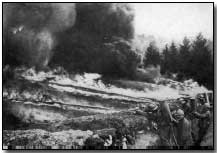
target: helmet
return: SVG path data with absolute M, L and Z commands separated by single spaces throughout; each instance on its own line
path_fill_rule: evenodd
M 195 100 L 195 98 L 191 96 L 188 98 L 191 100 Z
M 185 104 L 187 100 L 188 99 L 182 98 L 180 98 L 179 101 L 183 104 Z
M 180 101 L 183 101 L 185 99 L 182 97 L 177 99 Z
M 207 108 L 211 108 L 210 104 L 209 103 L 205 103 L 204 106 Z
M 204 97 L 204 95 L 203 94 L 199 94 L 198 98 L 201 99 L 205 98 Z
M 148 106 L 149 109 L 153 111 L 157 110 L 158 108 L 158 106 L 156 104 L 152 103 L 151 102 Z
M 184 111 L 180 109 L 178 109 L 174 114 L 174 118 L 179 121 L 180 120 L 184 118 Z

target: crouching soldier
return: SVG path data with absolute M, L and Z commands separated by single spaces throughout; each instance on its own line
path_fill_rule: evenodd
M 134 113 L 137 115 L 141 115 L 146 116 L 148 115 L 149 116 L 157 113 L 158 109 L 158 105 L 154 103 L 150 103 L 146 105 L 141 105 L 140 103 L 139 107 L 136 108 Z

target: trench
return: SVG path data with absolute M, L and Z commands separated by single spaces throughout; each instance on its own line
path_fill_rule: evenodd
M 159 131 L 155 129 L 158 124 L 154 125 L 149 116 L 136 115 L 129 110 L 135 108 L 139 105 L 137 104 L 159 103 L 155 99 L 142 97 L 136 98 L 131 96 L 127 96 L 83 87 L 69 85 L 65 85 L 43 82 L 33 82 L 19 79 L 12 83 L 12 87 L 7 86 L 3 88 L 3 145 L 39 145 L 44 146 L 49 145 L 53 146 L 60 145 L 69 145 L 69 146 L 81 143 L 80 145 L 87 146 L 91 144 L 83 144 L 95 135 L 111 135 L 118 140 L 121 140 L 123 135 L 130 135 L 135 141 L 127 144 L 128 149 L 157 149 L 162 143 L 160 139 Z M 45 100 L 40 97 L 44 94 L 49 97 Z M 180 104 L 171 102 L 172 106 L 176 106 Z M 212 140 L 210 139 L 210 131 L 207 137 L 208 141 Z M 52 86 L 49 85 L 58 85 L 58 89 Z M 92 144 L 95 148 L 98 144 Z M 64 87 L 62 91 L 60 87 Z M 208 142 L 202 142 L 205 144 Z
M 4 139 L 4 144 L 19 144 L 18 140 L 22 143 L 23 139 L 18 138 L 24 136 L 23 134 L 19 135 L 19 131 L 28 131 L 30 136 L 32 134 L 31 132 L 37 129 L 44 130 L 52 134 L 52 133 L 66 131 L 71 130 L 92 131 L 101 130 L 109 128 L 122 129 L 128 130 L 127 134 L 135 136 L 135 144 L 128 144 L 128 149 L 144 149 L 148 146 L 153 144 L 158 138 L 158 136 L 150 130 L 150 126 L 147 119 L 141 116 L 136 116 L 128 112 L 123 112 L 101 113 L 94 111 L 93 112 L 80 110 L 76 108 L 70 109 L 65 110 L 63 107 L 59 107 L 51 105 L 36 104 L 28 102 L 21 101 L 9 100 L 3 99 L 4 111 L 4 118 L 3 123 Z M 10 139 L 17 135 L 17 140 L 12 140 Z M 130 130 L 130 129 L 134 128 L 133 135 Z M 143 131 L 143 133 L 138 133 L 138 131 Z M 114 134 L 112 135 L 115 137 L 118 135 Z
M 126 111 L 127 112 L 119 112 L 104 114 L 106 113 L 85 112 L 81 110 L 75 109 L 68 110 L 64 110 L 60 107 L 45 105 L 46 106 L 41 105 L 37 106 L 28 102 L 14 102 L 4 100 L 4 111 L 3 130 L 8 136 L 4 140 L 4 144 L 12 144 L 20 142 L 25 141 L 19 138 L 11 141 L 11 133 L 15 133 L 18 132 L 17 135 L 18 136 L 19 130 L 28 131 L 30 136 L 34 130 L 39 129 L 44 130 L 51 135 L 56 132 L 60 132 L 74 130 L 88 131 L 88 130 L 92 131 L 96 133 L 97 130 L 101 130 L 113 128 L 116 130 L 119 129 L 126 129 L 121 135 L 127 134 L 133 137 L 135 143 L 128 143 L 127 146 L 128 149 L 154 149 L 161 148 L 162 143 L 160 139 L 159 131 L 156 130 L 156 126 L 159 124 L 155 122 L 155 127 L 152 122 L 149 115 L 148 119 L 144 116 L 139 116 Z M 208 132 L 204 139 L 201 143 L 203 145 L 213 143 L 209 141 L 211 138 L 210 133 L 212 134 L 214 128 L 209 128 Z M 70 139 L 63 143 L 63 145 L 69 143 Z M 115 137 L 117 137 L 116 133 L 111 134 Z M 42 134 L 43 135 L 38 137 L 46 137 L 46 135 Z M 106 134 L 109 135 L 109 132 L 106 131 Z M 211 123 L 211 127 L 213 127 L 213 123 Z M 47 141 L 46 139 L 44 140 L 41 141 Z M 22 133 L 20 136 L 22 137 Z

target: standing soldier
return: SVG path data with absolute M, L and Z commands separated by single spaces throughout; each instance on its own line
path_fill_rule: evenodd
M 182 147 L 186 147 L 194 145 L 193 144 L 193 142 L 191 133 L 192 127 L 191 129 L 191 124 L 185 116 L 184 111 L 180 109 L 179 108 L 176 112 L 175 110 L 174 117 L 178 122 L 176 125 L 177 128 L 176 133 L 177 142 L 178 146 Z
M 159 123 L 159 134 L 161 139 L 162 145 L 163 146 L 178 146 L 177 141 L 175 137 L 173 126 L 173 123 L 177 123 L 177 121 L 173 118 L 169 105 L 166 101 L 164 101 L 160 103 L 160 111 L 158 116 L 158 120 L 157 123 Z
M 202 140 L 207 131 L 208 128 L 210 124 L 211 115 L 210 108 L 211 108 L 209 103 L 205 102 L 204 101 L 203 99 L 201 102 L 200 100 L 200 109 L 198 110 L 193 113 L 196 118 L 199 119 L 198 124 L 199 129 L 198 140 L 196 141 L 196 145 L 200 145 L 199 144 Z
M 205 134 L 210 124 L 211 113 L 210 110 L 210 100 L 207 93 L 204 94 L 197 94 L 195 98 L 190 98 L 189 104 L 185 105 L 186 115 L 189 120 L 190 121 L 191 121 L 192 136 L 195 143 L 195 145 L 199 145 Z

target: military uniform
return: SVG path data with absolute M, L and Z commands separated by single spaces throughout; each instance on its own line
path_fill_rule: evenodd
M 209 110 L 210 107 L 208 103 L 204 103 L 206 104 L 201 105 L 199 110 L 197 111 L 199 112 L 194 112 L 194 116 L 199 119 L 198 122 L 199 131 L 198 135 L 198 139 L 196 143 L 197 144 L 199 144 L 202 140 L 207 131 L 208 128 L 210 124 L 211 114 L 211 112 Z
M 191 134 L 191 123 L 185 118 L 182 119 L 182 121 L 181 119 L 177 125 L 177 142 L 179 146 L 192 146 L 193 144 L 193 142 Z
M 159 128 L 159 133 L 162 145 L 163 146 L 177 146 L 176 140 L 174 138 L 174 131 L 175 133 L 172 123 L 177 121 L 172 117 L 172 115 L 170 109 L 170 108 L 167 102 L 164 102 L 160 103 L 160 108 L 161 108 L 159 112 L 158 113 L 158 117 L 157 121 Z
M 179 122 L 176 125 L 176 134 L 177 142 L 178 146 L 184 146 L 182 147 L 191 146 L 193 145 L 192 135 L 191 134 L 192 129 L 191 126 L 191 122 L 186 118 L 185 117 L 184 111 L 180 109 L 178 109 L 174 114 L 174 118 Z

